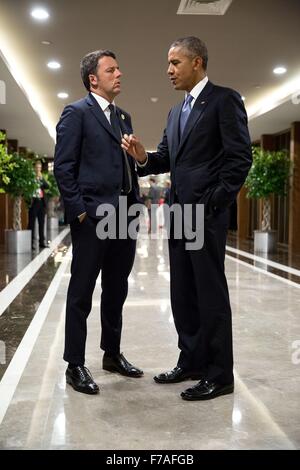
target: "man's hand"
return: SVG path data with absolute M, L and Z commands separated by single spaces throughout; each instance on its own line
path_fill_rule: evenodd
M 122 138 L 122 140 L 121 147 L 128 153 L 136 160 L 141 164 L 145 163 L 147 159 L 147 154 L 144 147 L 141 143 L 137 138 L 137 137 L 132 134 L 128 135 L 124 134 Z
M 81 224 L 85 218 L 87 214 L 86 212 L 83 213 L 78 216 L 78 219 Z

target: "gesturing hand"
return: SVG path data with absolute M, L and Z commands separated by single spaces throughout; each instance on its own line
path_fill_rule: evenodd
M 142 164 L 146 161 L 147 157 L 147 154 L 144 147 L 135 135 L 131 134 L 130 135 L 124 134 L 122 138 L 122 140 L 121 147 L 128 153 L 136 160 L 140 163 Z

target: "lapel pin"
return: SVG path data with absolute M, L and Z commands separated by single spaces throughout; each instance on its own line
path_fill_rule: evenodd
M 121 117 L 124 121 L 125 119 L 125 118 L 124 114 L 121 114 Z

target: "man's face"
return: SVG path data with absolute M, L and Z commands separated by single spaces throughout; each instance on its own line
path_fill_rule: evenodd
M 35 171 L 36 175 L 39 175 L 41 173 L 42 169 L 42 165 L 40 163 L 36 163 L 35 166 Z
M 185 49 L 181 47 L 174 47 L 169 50 L 168 56 L 168 60 L 169 66 L 167 72 L 170 79 L 173 85 L 176 90 L 183 90 L 189 92 L 196 85 L 199 80 L 199 76 L 202 70 L 202 59 L 199 57 L 191 58 Z
M 115 59 L 108 56 L 104 56 L 99 59 L 98 64 L 96 75 L 90 75 L 91 91 L 92 91 L 107 99 L 108 101 L 112 101 L 121 91 L 120 78 L 122 74 L 119 69 L 119 67 Z

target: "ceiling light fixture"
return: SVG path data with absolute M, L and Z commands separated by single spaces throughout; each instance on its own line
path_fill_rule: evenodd
M 61 92 L 57 94 L 57 97 L 61 99 L 67 99 L 69 97 L 68 93 L 64 92 Z
M 158 102 L 158 97 L 151 97 L 150 100 L 151 98 L 151 102 L 155 103 Z
M 41 44 L 46 45 L 51 45 L 52 44 L 51 41 L 45 40 L 41 41 Z
M 274 74 L 279 75 L 285 74 L 287 71 L 287 69 L 283 66 L 279 66 L 275 68 L 274 67 L 273 72 Z
M 53 69 L 57 69 L 61 68 L 61 64 L 59 62 L 55 61 L 51 61 L 47 63 L 48 68 Z
M 38 116 L 43 125 L 55 143 L 56 133 L 55 129 L 56 123 L 53 119 L 44 103 L 44 101 L 37 88 L 30 73 L 30 69 L 25 67 L 28 65 L 25 61 L 23 63 L 24 57 L 20 54 L 18 55 L 16 51 L 12 49 L 11 44 L 8 37 L 4 33 L 0 28 L 0 38 L 1 50 L 0 54 L 7 66 L 12 76 L 27 98 L 31 106 Z
M 247 112 L 249 120 L 251 120 L 268 112 L 286 102 L 289 100 L 292 100 L 295 93 L 299 93 L 300 85 L 300 74 L 292 79 L 284 83 L 273 91 L 265 95 L 260 99 L 252 104 L 252 105 L 247 107 Z
M 31 15 L 34 19 L 38 20 L 43 21 L 49 18 L 49 14 L 45 9 L 41 8 L 35 8 L 35 9 L 31 11 Z

